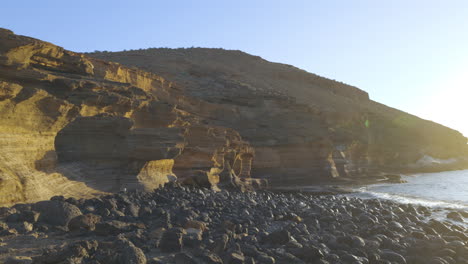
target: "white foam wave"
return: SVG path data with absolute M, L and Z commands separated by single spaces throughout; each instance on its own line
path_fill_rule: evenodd
M 357 189 L 355 193 L 349 195 L 356 197 L 366 199 L 382 199 L 394 201 L 399 203 L 408 204 L 414 204 L 437 208 L 465 209 L 468 209 L 468 205 L 464 205 L 464 204 L 445 201 L 440 201 L 424 199 L 419 197 L 414 197 L 407 195 L 387 193 L 381 192 L 370 191 L 365 187 Z

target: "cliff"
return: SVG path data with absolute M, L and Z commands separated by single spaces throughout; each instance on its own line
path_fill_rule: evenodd
M 275 186 L 312 183 L 335 179 L 358 179 L 362 177 L 373 177 L 382 171 L 400 171 L 409 168 L 426 155 L 438 159 L 460 158 L 467 155 L 466 138 L 456 131 L 371 101 L 366 93 L 357 88 L 314 75 L 288 65 L 273 63 L 241 52 L 216 49 L 153 49 L 127 52 L 82 54 L 65 50 L 52 44 L 0 29 L 0 204 L 46 199 L 54 195 L 85 197 L 126 188 L 150 190 L 175 179 L 183 183 L 214 188 L 218 186 L 244 188 L 264 184 L 259 178 L 265 178 Z
M 179 181 L 187 181 L 193 184 L 216 188 L 216 184 L 239 185 L 252 182 L 249 170 L 254 151 L 234 129 L 208 124 L 202 114 L 190 110 L 200 104 L 199 100 L 179 95 L 171 82 L 155 74 L 92 58 L 65 50 L 52 44 L 26 37 L 14 35 L 11 31 L 1 29 L 0 34 L 0 117 L 0 204 L 46 199 L 54 195 L 86 197 L 100 193 L 118 191 L 124 188 L 151 190 L 179 176 Z M 179 108 L 177 101 L 192 107 Z
M 374 177 L 383 172 L 428 171 L 467 168 L 467 139 L 460 133 L 451 129 L 370 100 L 367 93 L 355 87 L 318 76 L 289 65 L 269 62 L 259 57 L 236 51 L 217 49 L 193 48 L 189 49 L 153 49 L 118 52 L 100 52 L 87 55 L 136 67 L 162 76 L 174 82 L 185 94 L 215 105 L 221 110 L 204 114 L 212 123 L 236 129 L 255 149 L 256 154 L 252 166 L 253 175 L 267 178 L 274 184 L 303 184 L 335 178 L 345 178 Z M 416 167 L 426 155 L 440 160 L 454 158 L 454 162 L 440 167 L 436 164 L 420 167 Z

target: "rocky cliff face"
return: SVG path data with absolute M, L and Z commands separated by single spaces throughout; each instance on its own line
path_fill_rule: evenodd
M 366 93 L 354 87 L 311 74 L 288 65 L 272 63 L 241 52 L 209 49 L 155 49 L 115 53 L 80 54 L 68 51 L 49 43 L 15 34 L 3 28 L 0 32 L 0 177 L 0 204 L 44 199 L 54 195 L 92 196 L 97 193 L 117 191 L 123 188 L 138 189 L 152 189 L 177 178 L 181 182 L 208 187 L 259 184 L 252 176 L 268 179 L 273 185 L 308 184 L 324 180 L 373 176 L 379 171 L 403 170 L 426 155 L 439 159 L 457 158 L 466 154 L 466 139 L 458 132 L 371 101 Z
M 282 185 L 298 183 L 303 184 L 333 178 L 353 178 L 365 176 L 373 177 L 383 171 L 405 171 L 425 156 L 443 159 L 467 157 L 467 139 L 457 131 L 386 106 L 370 100 L 367 93 L 354 87 L 309 73 L 289 65 L 268 62 L 260 58 L 238 51 L 196 48 L 192 49 L 154 49 L 119 52 L 104 52 L 89 54 L 90 56 L 137 67 L 155 73 L 173 81 L 185 94 L 215 105 L 218 111 L 207 112 L 202 109 L 193 110 L 203 113 L 211 123 L 236 129 L 255 149 L 256 154 L 252 166 L 252 174 L 268 178 L 274 184 Z M 460 162 L 451 164 L 451 169 L 459 168 Z
M 232 175 L 238 184 L 241 180 L 250 182 L 250 163 L 255 152 L 233 129 L 208 124 L 202 113 L 191 111 L 200 105 L 199 100 L 181 95 L 173 87 L 172 83 L 157 75 L 117 64 L 106 62 L 68 51 L 54 45 L 34 39 L 15 35 L 9 30 L 0 30 L 0 149 L 0 204 L 45 199 L 53 195 L 91 196 L 97 193 L 117 191 L 123 188 L 136 189 L 153 189 L 179 176 L 179 180 L 210 186 L 220 183 L 220 175 L 234 173 L 231 168 L 242 168 Z M 179 100 L 189 107 L 183 109 L 177 106 Z M 189 172 L 195 170 L 197 177 L 193 177 Z

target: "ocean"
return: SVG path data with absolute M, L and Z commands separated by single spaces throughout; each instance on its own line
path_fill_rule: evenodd
M 356 188 L 354 193 L 348 195 L 361 198 L 371 198 L 386 199 L 401 203 L 423 205 L 428 207 L 449 209 L 468 210 L 468 170 L 463 170 L 459 171 L 454 171 L 435 173 L 426 173 L 401 176 L 408 183 L 396 184 L 375 184 Z
M 422 205 L 433 209 L 433 213 L 431 217 L 439 220 L 446 221 L 462 225 L 468 228 L 468 218 L 465 218 L 464 223 L 457 222 L 447 218 L 447 213 L 453 211 L 461 211 L 468 212 L 468 170 L 463 170 L 459 171 L 454 171 L 435 173 L 426 173 L 401 176 L 408 183 L 396 184 L 374 184 L 355 188 L 353 193 L 346 194 L 346 196 L 364 199 L 385 199 L 404 204 Z

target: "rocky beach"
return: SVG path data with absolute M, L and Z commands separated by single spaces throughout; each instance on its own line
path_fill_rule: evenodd
M 209 189 L 182 186 L 176 183 L 168 183 L 165 187 L 151 192 L 130 191 L 89 199 L 78 199 L 56 196 L 47 201 L 30 204 L 22 204 L 0 208 L 0 262 L 8 264 L 19 263 L 172 263 L 180 264 L 193 263 L 337 263 L 419 263 L 423 264 L 468 263 L 467 229 L 461 224 L 468 215 L 465 211 L 451 211 L 445 220 L 432 218 L 432 209 L 425 207 L 374 199 L 366 200 L 334 195 L 313 195 L 305 193 L 284 193 L 265 191 L 242 192 L 237 190 L 214 191 Z

